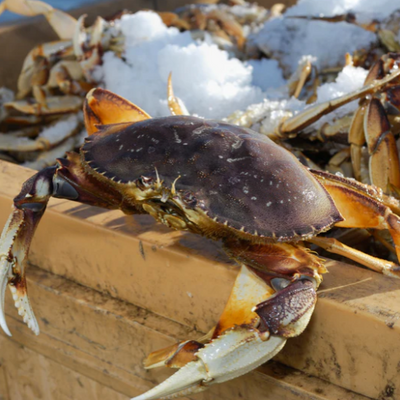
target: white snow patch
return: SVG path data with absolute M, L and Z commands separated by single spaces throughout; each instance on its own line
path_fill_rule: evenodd
M 250 60 L 245 63 L 253 68 L 252 75 L 252 84 L 259 87 L 265 91 L 271 88 L 278 88 L 285 85 L 286 81 L 283 77 L 278 61 L 273 59 L 263 59 L 259 60 Z
M 369 15 L 376 19 L 381 20 L 391 15 L 396 10 L 400 9 L 400 5 L 398 0 L 338 0 L 332 1 L 310 0 L 299 0 L 297 4 L 285 11 L 287 16 L 303 16 L 307 15 L 316 16 L 327 16 L 342 15 L 350 12 L 352 13 Z
M 318 101 L 314 104 L 318 104 L 323 102 L 332 100 L 339 97 L 357 90 L 363 87 L 365 79 L 368 73 L 368 71 L 360 67 L 346 66 L 339 74 L 335 81 L 331 83 L 327 83 L 317 88 L 317 95 Z M 339 108 L 333 112 L 321 118 L 311 126 L 316 129 L 318 129 L 327 122 L 331 122 L 335 119 L 343 117 L 355 111 L 358 106 L 358 99 Z
M 97 68 L 95 79 L 103 81 L 106 88 L 126 98 L 139 106 L 154 117 L 170 115 L 167 105 L 166 92 L 168 74 L 172 72 L 174 92 L 187 106 L 189 113 L 203 116 L 207 118 L 222 118 L 239 109 L 245 109 L 248 105 L 262 101 L 264 94 L 261 88 L 256 85 L 260 82 L 256 75 L 263 71 L 270 76 L 269 83 L 263 83 L 264 91 L 270 85 L 275 86 L 284 82 L 277 63 L 265 61 L 246 64 L 235 58 L 230 58 L 227 52 L 221 50 L 209 40 L 202 42 L 194 41 L 189 32 L 180 32 L 175 28 L 168 28 L 162 22 L 160 17 L 155 13 L 142 11 L 132 15 L 125 15 L 117 25 L 117 29 L 121 29 L 125 36 L 126 49 L 122 59 L 107 51 L 103 58 L 103 65 Z
M 335 67 L 344 65 L 346 52 L 352 54 L 355 50 L 364 49 L 368 49 L 377 39 L 375 34 L 355 25 L 344 22 L 331 23 L 323 21 L 314 20 L 296 19 L 278 17 L 266 22 L 261 30 L 255 35 L 253 40 L 262 51 L 269 56 L 278 59 L 286 74 L 290 74 L 295 71 L 299 61 L 304 55 L 314 56 L 316 60 L 316 66 L 320 69 Z

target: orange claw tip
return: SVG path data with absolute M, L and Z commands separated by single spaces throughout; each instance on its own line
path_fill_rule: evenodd
M 132 123 L 149 119 L 152 117 L 136 105 L 121 97 L 105 89 L 99 88 L 94 88 L 88 92 L 84 106 L 84 115 L 86 127 L 90 135 L 98 131 L 95 125 L 100 124 L 113 124 L 126 122 L 130 122 Z

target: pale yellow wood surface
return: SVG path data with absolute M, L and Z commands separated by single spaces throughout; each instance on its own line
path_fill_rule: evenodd
M 186 327 L 137 307 L 84 287 L 32 266 L 29 272 L 29 282 L 33 305 L 40 318 L 42 333 L 38 336 L 33 335 L 21 322 L 10 303 L 7 308 L 8 320 L 13 335 L 12 339 L 0 335 L 0 361 L 3 383 L 3 396 L 9 396 L 9 400 L 27 399 L 66 400 L 124 399 L 142 392 L 168 376 L 172 371 L 161 369 L 145 372 L 141 366 L 142 360 L 149 351 L 174 343 L 177 339 L 197 335 Z M 309 377 L 290 368 L 272 363 L 241 378 L 212 388 L 208 391 L 192 397 L 198 400 L 237 400 L 241 399 L 270 400 L 366 400 L 365 398 L 318 379 Z

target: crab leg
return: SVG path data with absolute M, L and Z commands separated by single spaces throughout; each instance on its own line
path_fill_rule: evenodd
M 27 151 L 48 150 L 55 147 L 68 138 L 75 135 L 78 131 L 80 124 L 79 118 L 77 114 L 72 114 L 61 118 L 57 121 L 46 127 L 34 140 L 27 137 L 21 136 L 21 132 L 5 134 L 0 134 L 0 150 L 13 151 Z
M 398 69 L 381 80 L 376 80 L 360 89 L 351 93 L 330 101 L 319 104 L 309 108 L 303 112 L 296 115 L 284 121 L 278 129 L 279 129 L 278 135 L 283 135 L 296 133 L 309 126 L 323 116 L 352 101 L 374 93 L 381 89 L 385 85 L 393 80 L 400 75 L 400 69 Z
M 374 257 L 348 246 L 333 238 L 319 237 L 314 238 L 307 240 L 321 247 L 329 252 L 341 255 L 353 260 L 375 271 L 391 277 L 399 279 L 400 277 L 400 266 L 392 262 Z
M 364 122 L 364 118 L 366 110 L 366 105 L 361 105 L 355 113 L 351 123 L 348 135 L 348 140 L 350 144 L 351 158 L 354 176 L 358 181 L 362 181 L 361 171 L 362 159 L 362 147 L 365 143 Z
M 344 220 L 335 224 L 339 227 L 366 228 L 372 228 L 380 230 L 388 229 L 393 239 L 398 260 L 400 260 L 400 218 L 397 214 L 399 211 L 399 206 L 394 199 L 384 195 L 378 188 L 362 184 L 358 182 L 320 171 L 313 170 L 312 172 L 316 178 L 320 181 L 327 190 L 333 199 Z M 383 273 L 400 278 L 400 267 L 393 263 L 375 258 L 370 256 L 358 254 L 356 250 L 347 248 L 339 242 L 325 241 L 318 237 L 310 240 L 312 242 L 330 251 L 345 255 L 374 270 L 380 269 Z
M 52 96 L 46 98 L 46 106 L 39 103 L 26 100 L 22 100 L 10 102 L 4 105 L 6 109 L 13 109 L 25 114 L 41 115 L 44 116 L 59 114 L 63 114 L 72 112 L 76 112 L 81 109 L 83 101 L 81 97 L 72 95 L 68 95 L 64 96 Z
M 28 297 L 25 273 L 27 260 L 30 244 L 37 226 L 44 212 L 52 192 L 52 178 L 56 167 L 50 167 L 38 173 L 26 182 L 21 192 L 14 200 L 13 210 L 0 238 L 0 327 L 9 335 L 11 335 L 6 323 L 5 318 L 4 302 L 6 286 L 8 285 L 12 293 L 19 315 L 22 316 L 24 321 L 35 334 L 39 334 L 39 327 L 31 307 Z
M 374 98 L 369 102 L 364 119 L 364 129 L 368 146 L 368 150 L 370 154 L 370 175 L 371 183 L 380 187 L 387 193 L 390 192 L 391 187 L 400 188 L 400 166 L 395 137 L 390 129 L 390 124 L 385 111 L 380 101 Z
M 32 80 L 34 76 L 38 74 L 38 62 L 37 60 L 39 57 L 39 67 L 46 67 L 51 57 L 55 55 L 61 58 L 67 57 L 73 55 L 72 41 L 68 40 L 60 40 L 39 45 L 32 49 L 25 58 L 21 72 L 18 79 L 18 93 L 17 98 L 22 99 L 29 94 L 32 88 Z M 39 74 L 44 81 L 48 77 L 43 78 L 44 75 L 47 75 L 46 68 L 39 68 L 42 72 Z
M 76 20 L 68 14 L 56 9 L 44 2 L 36 0 L 6 0 L 0 4 L 0 14 L 6 10 L 25 16 L 34 16 L 43 14 L 46 18 L 52 27 L 61 39 L 68 39 L 72 38 L 75 30 Z
M 25 182 L 20 193 L 14 200 L 13 211 L 3 232 L 0 239 L 0 306 L 0 326 L 6 333 L 10 334 L 5 321 L 4 308 L 4 296 L 7 283 L 12 292 L 15 304 L 24 320 L 35 333 L 39 334 L 39 328 L 28 300 L 25 273 L 27 258 L 34 232 L 44 212 L 50 197 L 54 197 L 77 201 L 83 204 L 93 205 L 109 209 L 120 209 L 130 214 L 135 213 L 137 209 L 125 205 L 120 193 L 108 186 L 105 191 L 99 183 L 86 174 L 78 153 L 67 153 L 67 159 L 58 159 L 58 166 L 49 167 L 42 170 Z
M 273 357 L 282 349 L 288 338 L 299 335 L 308 324 L 316 302 L 316 288 L 320 279 L 318 269 L 323 268 L 317 259 L 299 247 L 288 245 L 276 245 L 254 246 L 236 243 L 234 248 L 226 249 L 233 257 L 247 262 L 241 264 L 241 268 L 228 302 L 212 334 L 211 340 L 204 344 L 200 341 L 186 341 L 163 350 L 151 354 L 145 362 L 146 369 L 163 365 L 180 369 L 167 380 L 134 400 L 170 399 L 203 391 L 213 384 L 226 381 L 247 373 Z M 265 264 L 272 261 L 272 272 L 267 272 Z M 258 254 L 257 267 L 254 263 L 254 253 Z M 305 274 L 299 275 L 299 270 Z

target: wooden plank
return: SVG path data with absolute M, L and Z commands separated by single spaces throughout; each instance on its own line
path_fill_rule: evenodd
M 0 335 L 0 361 L 6 373 L 9 400 L 32 399 L 56 400 L 61 399 L 103 399 L 122 400 L 140 393 L 167 377 L 171 371 L 161 369 L 145 372 L 141 366 L 142 359 L 151 350 L 174 343 L 178 339 L 197 334 L 186 327 L 137 307 L 84 287 L 35 267 L 29 270 L 29 283 L 34 307 L 40 316 L 42 332 L 38 337 L 29 332 L 21 322 L 9 303 L 6 310 L 12 317 L 8 318 L 13 335 L 11 339 Z M 318 379 L 310 377 L 273 362 L 244 377 L 212 388 L 207 392 L 193 397 L 198 400 L 238 399 L 279 400 L 305 399 L 312 400 L 366 400 L 365 398 Z
M 54 200 L 40 225 L 32 247 L 31 261 L 42 268 L 151 311 L 204 333 L 214 325 L 228 296 L 237 268 L 225 262 L 218 244 L 190 235 L 173 232 L 153 222 L 147 217 L 124 217 L 116 212 L 104 212 L 98 209 L 77 205 L 68 201 Z M 332 263 L 321 289 L 315 314 L 306 332 L 298 338 L 291 340 L 278 359 L 286 364 L 372 398 L 376 398 L 400 385 L 400 373 L 398 368 L 400 349 L 400 289 L 397 281 L 363 269 L 339 263 Z M 32 172 L 21 167 L 2 162 L 0 166 L 0 224 L 4 223 L 10 210 L 11 197 L 17 193 L 21 184 Z

